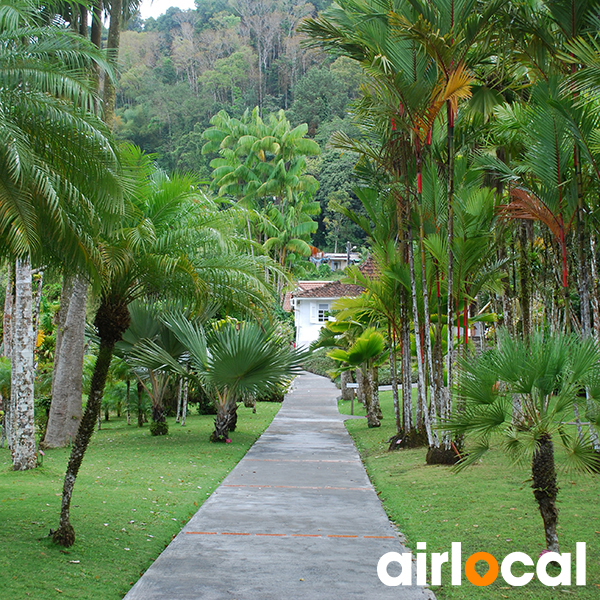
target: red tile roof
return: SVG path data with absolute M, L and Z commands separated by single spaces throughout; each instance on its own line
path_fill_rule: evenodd
M 333 281 L 331 282 L 325 282 L 325 285 L 294 294 L 295 298 L 330 298 L 353 297 L 360 295 L 365 289 L 360 286 L 351 284 L 343 284 L 338 281 Z
M 359 269 L 363 275 L 371 279 L 377 278 L 379 276 L 380 272 L 379 266 L 376 263 L 373 256 L 369 255 L 365 261 L 359 266 Z

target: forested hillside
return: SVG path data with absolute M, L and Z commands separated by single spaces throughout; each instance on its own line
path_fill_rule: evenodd
M 308 126 L 308 136 L 314 138 L 322 149 L 321 155 L 309 160 L 309 172 L 319 180 L 320 186 L 315 196 L 322 209 L 314 242 L 321 249 L 342 251 L 347 240 L 357 245 L 362 239 L 358 228 L 327 207 L 332 200 L 359 208 L 351 193 L 351 174 L 355 159 L 327 148 L 328 139 L 334 130 L 352 130 L 345 110 L 357 94 L 360 81 L 360 66 L 346 57 L 335 58 L 303 47 L 295 26 L 306 16 L 313 15 L 331 3 L 327 0 L 307 3 L 300 0 L 197 0 L 197 10 L 184 11 L 173 7 L 157 19 L 132 19 L 121 36 L 120 60 L 121 73 L 117 94 L 117 137 L 138 144 L 145 152 L 158 153 L 158 163 L 167 170 L 195 171 L 208 182 L 211 171 L 209 164 L 216 154 L 202 154 L 203 133 L 210 125 L 209 120 L 222 109 L 233 117 L 239 117 L 248 108 L 259 106 L 263 117 L 284 108 L 292 127 L 305 122 Z

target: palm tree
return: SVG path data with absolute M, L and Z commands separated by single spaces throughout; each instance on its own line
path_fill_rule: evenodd
M 121 341 L 116 344 L 115 353 L 129 361 L 137 346 L 147 340 L 152 340 L 175 360 L 181 362 L 185 362 L 186 349 L 164 324 L 161 319 L 161 314 L 172 312 L 173 308 L 154 305 L 141 301 L 135 301 L 129 305 L 130 324 Z M 134 368 L 132 373 L 145 390 L 152 401 L 152 422 L 150 430 L 153 435 L 165 435 L 168 431 L 163 404 L 163 398 L 168 386 L 171 382 L 171 373 L 165 371 L 148 368 Z
M 13 352 L 13 385 L 10 411 L 19 427 L 12 438 L 14 469 L 27 469 L 35 466 L 36 458 L 33 434 L 33 334 L 31 330 L 31 262 L 54 259 L 59 261 L 67 268 L 89 272 L 93 257 L 99 258 L 90 233 L 99 227 L 100 214 L 107 222 L 122 210 L 116 153 L 105 129 L 95 113 L 96 99 L 90 73 L 95 65 L 107 66 L 99 50 L 56 21 L 47 25 L 43 9 L 28 1 L 6 0 L 0 6 L 0 105 L 6 108 L 0 112 L 0 252 L 17 259 Z
M 114 216 L 122 209 L 116 152 L 104 126 L 95 113 L 96 99 L 93 82 L 89 74 L 94 65 L 100 65 L 111 73 L 100 52 L 72 31 L 56 24 L 44 25 L 42 12 L 27 1 L 3 0 L 0 12 L 0 104 L 12 109 L 0 111 L 0 246 L 3 252 L 16 256 L 56 253 L 71 265 L 87 269 L 95 248 L 88 233 L 83 228 L 84 220 L 98 219 L 98 209 L 110 209 Z
M 153 158 L 130 146 L 123 155 L 130 169 L 131 184 L 128 208 L 121 228 L 110 231 L 98 243 L 102 262 L 100 266 L 102 281 L 99 293 L 100 302 L 94 320 L 99 340 L 99 350 L 92 377 L 87 405 L 70 456 L 64 481 L 59 528 L 53 534 L 53 539 L 64 547 L 74 544 L 75 534 L 69 519 L 70 506 L 75 480 L 94 429 L 114 348 L 130 324 L 128 304 L 145 294 L 162 295 L 169 291 L 173 294 L 230 304 L 249 310 L 265 305 L 268 292 L 261 280 L 261 264 L 239 255 L 232 246 L 234 235 L 227 241 L 222 238 L 219 230 L 227 221 L 226 211 L 219 211 L 211 201 L 196 190 L 195 180 L 181 175 L 170 179 L 162 172 L 155 169 Z
M 377 382 L 374 376 L 374 371 L 385 358 L 385 344 L 383 336 L 373 328 L 366 328 L 347 350 L 339 349 L 334 349 L 327 353 L 329 357 L 340 363 L 339 371 L 360 368 L 365 382 L 365 403 L 368 427 L 379 427 L 381 416 L 376 392 Z
M 200 325 L 180 316 L 173 315 L 163 320 L 189 352 L 190 371 L 186 369 L 153 341 L 148 340 L 133 352 L 137 363 L 149 368 L 159 368 L 176 372 L 185 377 L 190 377 L 203 387 L 205 391 L 215 399 L 217 410 L 214 430 L 210 437 L 211 441 L 228 442 L 230 432 L 235 428 L 237 417 L 237 403 L 247 397 L 262 397 L 273 393 L 300 371 L 300 364 L 306 354 L 290 347 L 278 336 L 273 328 L 264 328 L 257 322 L 225 320 L 213 323 L 206 334 Z
M 554 442 L 564 447 L 569 467 L 590 472 L 600 466 L 600 460 L 590 444 L 572 432 L 569 425 L 578 396 L 584 384 L 591 385 L 596 393 L 600 379 L 600 350 L 590 338 L 582 340 L 574 335 L 551 335 L 542 331 L 535 331 L 528 340 L 512 339 L 505 330 L 499 337 L 498 346 L 482 355 L 476 360 L 463 361 L 458 395 L 465 403 L 465 410 L 450 423 L 450 428 L 456 433 L 472 436 L 474 440 L 467 456 L 461 461 L 460 466 L 466 466 L 476 462 L 489 450 L 491 442 L 499 435 L 502 449 L 515 462 L 528 461 L 531 466 L 533 491 L 543 520 L 547 550 L 559 552 L 556 526 L 558 515 L 556 504 L 558 490 L 555 463 Z M 521 398 L 522 414 L 513 416 L 513 394 Z M 596 412 L 589 415 L 592 420 L 597 418 L 598 401 L 594 401 Z

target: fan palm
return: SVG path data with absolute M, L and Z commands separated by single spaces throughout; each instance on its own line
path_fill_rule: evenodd
M 189 321 L 185 317 L 173 315 L 163 320 L 189 352 L 190 372 L 186 370 L 153 341 L 149 340 L 142 344 L 134 352 L 136 362 L 141 365 L 175 371 L 181 375 L 195 379 L 216 402 L 217 412 L 214 431 L 211 435 L 211 441 L 226 441 L 231 430 L 235 427 L 237 403 L 248 396 L 259 397 L 271 394 L 298 372 L 305 353 L 293 349 L 277 336 L 273 328 L 264 329 L 256 322 L 245 321 L 240 323 L 226 319 L 213 324 L 206 335 L 202 327 Z
M 555 441 L 564 448 L 569 467 L 587 472 L 600 467 L 598 456 L 587 442 L 572 432 L 568 424 L 582 387 L 587 384 L 595 390 L 600 379 L 600 350 L 590 338 L 583 340 L 575 336 L 559 335 L 552 336 L 542 331 L 534 332 L 528 340 L 512 339 L 505 330 L 499 337 L 498 346 L 482 355 L 476 360 L 463 361 L 458 395 L 465 403 L 464 411 L 448 425 L 455 433 L 473 436 L 474 440 L 469 455 L 460 462 L 462 467 L 474 463 L 488 451 L 493 440 L 499 435 L 502 450 L 516 462 L 530 462 L 533 490 L 544 524 L 547 550 L 558 552 L 558 538 L 556 528 L 558 513 L 556 502 L 558 491 L 554 449 Z M 513 394 L 521 397 L 522 413 L 513 415 Z M 592 420 L 597 418 L 597 412 L 588 414 Z

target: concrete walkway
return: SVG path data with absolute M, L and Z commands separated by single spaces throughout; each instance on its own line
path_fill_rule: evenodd
M 435 597 L 429 590 L 417 587 L 386 587 L 378 579 L 376 570 L 379 558 L 388 551 L 405 552 L 366 474 L 354 445 L 343 424 L 344 417 L 338 413 L 336 399 L 339 391 L 327 379 L 310 374 L 303 374 L 297 378 L 272 424 L 125 597 L 129 600 L 334 600 L 366 599 L 423 600 Z M 398 574 L 391 565 L 390 575 Z

